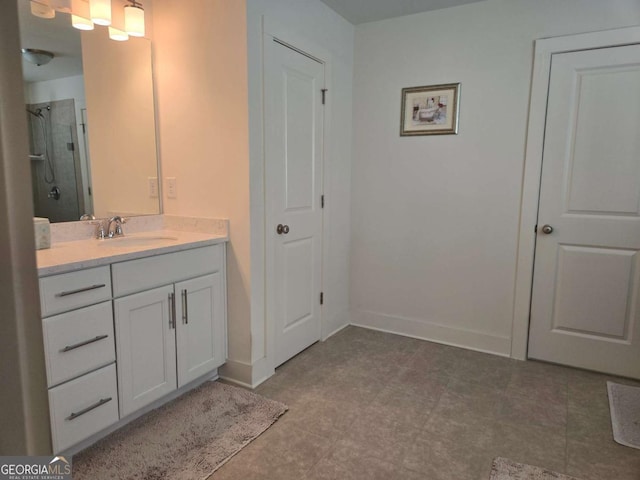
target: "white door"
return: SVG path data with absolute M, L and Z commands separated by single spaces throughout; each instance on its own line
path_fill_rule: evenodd
M 530 326 L 529 357 L 608 373 L 640 378 L 640 129 L 640 45 L 554 54 L 552 58 L 545 137 Z
M 173 306 L 170 300 L 174 290 L 172 285 L 114 300 L 115 327 L 116 333 L 118 385 L 121 418 L 158 399 L 177 388 L 176 377 L 176 355 L 175 332 L 171 312 Z
M 225 362 L 226 356 L 224 301 L 224 290 L 221 271 L 212 274 L 175 284 L 177 318 L 176 323 L 178 388 L 214 370 Z
M 324 64 L 266 37 L 265 44 L 265 153 L 267 253 L 267 308 L 272 321 L 275 325 L 275 360 L 279 365 L 320 339 L 320 314 L 322 231 L 323 114 L 322 93 L 324 86 Z

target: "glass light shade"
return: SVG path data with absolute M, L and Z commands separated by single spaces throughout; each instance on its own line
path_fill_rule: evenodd
M 89 19 L 72 14 L 71 17 L 72 26 L 77 29 L 82 30 L 93 30 L 94 26 L 93 22 Z
M 144 10 L 140 6 L 126 5 L 124 9 L 125 25 L 125 29 L 128 34 L 135 37 L 143 37 L 145 34 L 145 29 Z
M 55 10 L 49 6 L 33 1 L 30 2 L 31 13 L 35 16 L 47 19 L 51 19 L 55 17 Z
M 67 13 L 71 13 L 72 12 L 71 7 L 71 0 L 49 0 L 50 7 L 59 12 Z
M 116 41 L 126 41 L 129 39 L 129 35 L 125 32 L 110 26 L 108 27 L 109 33 L 109 38 Z
M 90 0 L 90 10 L 91 18 L 92 22 L 98 25 L 107 26 L 111 24 L 111 0 Z

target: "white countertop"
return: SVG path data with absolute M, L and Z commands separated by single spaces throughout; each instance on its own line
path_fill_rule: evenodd
M 153 241 L 148 244 L 131 244 L 119 243 L 119 238 L 100 240 L 93 238 L 52 244 L 50 249 L 37 250 L 37 261 L 38 273 L 40 277 L 63 273 L 135 259 L 211 245 L 228 241 L 228 236 L 223 234 L 201 233 L 164 229 L 126 235 L 127 238 L 147 238 L 152 237 Z

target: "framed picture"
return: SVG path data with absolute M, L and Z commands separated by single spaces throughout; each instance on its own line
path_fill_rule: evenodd
M 460 90 L 460 83 L 405 88 L 402 90 L 401 119 L 400 136 L 406 136 L 454 134 L 458 134 L 458 117 Z

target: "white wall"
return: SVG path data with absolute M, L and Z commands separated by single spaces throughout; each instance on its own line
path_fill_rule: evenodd
M 636 0 L 611 0 L 606 2 L 577 0 L 488 0 L 480 3 L 357 26 L 356 30 L 354 88 L 354 154 L 352 176 L 352 207 L 351 304 L 354 323 L 501 354 L 510 355 L 519 213 L 534 39 L 640 24 L 640 3 Z M 400 97 L 402 87 L 461 82 L 460 128 L 458 136 L 399 137 Z
M 25 95 L 26 103 L 43 103 L 49 101 L 54 101 L 72 98 L 75 100 L 77 112 L 80 108 L 85 106 L 85 100 L 84 77 L 80 75 L 52 80 L 37 82 L 25 83 Z
M 264 173 L 262 142 L 262 29 L 263 20 L 270 25 L 270 33 L 277 33 L 283 39 L 304 50 L 315 49 L 314 54 L 330 64 L 330 71 L 327 113 L 328 130 L 326 140 L 324 189 L 326 197 L 323 284 L 325 303 L 323 310 L 323 336 L 327 336 L 348 323 L 349 293 L 350 197 L 353 48 L 354 27 L 319 0 L 247 0 L 249 105 L 251 185 L 251 265 L 252 291 L 251 295 L 252 373 L 251 382 L 255 384 L 270 375 L 266 337 L 264 265 L 265 256 L 264 193 L 263 185 Z

